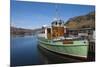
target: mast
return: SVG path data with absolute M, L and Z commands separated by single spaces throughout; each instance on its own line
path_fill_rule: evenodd
M 56 12 L 56 17 L 55 17 L 57 21 L 58 19 L 58 8 L 57 10 L 58 7 L 56 3 L 55 7 L 56 11 L 55 14 Z
M 57 4 L 53 5 L 55 6 L 55 14 L 54 21 L 55 21 L 59 20 L 58 13 L 58 5 Z M 51 44 L 53 41 L 52 42 L 53 37 L 53 31 L 52 33 L 53 30 L 51 26 Z
M 59 20 L 58 11 L 58 6 L 59 5 L 55 4 L 55 20 Z

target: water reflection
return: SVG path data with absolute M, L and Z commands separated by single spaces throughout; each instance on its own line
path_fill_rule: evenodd
M 37 43 L 36 36 L 25 36 L 23 37 L 15 37 L 13 38 L 12 36 L 11 41 L 11 64 L 12 66 L 16 66 L 17 64 L 17 66 L 22 65 L 33 65 L 40 64 L 44 64 L 44 62 L 41 57 L 40 58 L 39 52 L 37 48 Z

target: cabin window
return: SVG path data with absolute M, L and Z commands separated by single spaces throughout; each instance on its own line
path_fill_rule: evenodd
M 51 33 L 51 29 L 49 27 L 47 30 L 48 33 Z

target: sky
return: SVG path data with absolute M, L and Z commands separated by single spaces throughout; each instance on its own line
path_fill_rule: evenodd
M 95 6 L 89 5 L 82 5 L 66 4 L 59 4 L 55 3 L 57 4 L 51 3 L 47 3 L 35 2 L 28 2 L 18 1 L 12 0 L 11 3 L 11 14 L 10 12 L 11 16 L 10 14 L 11 18 L 11 25 L 17 27 L 29 29 L 33 29 L 40 28 L 44 25 L 48 25 L 48 27 L 57 16 L 60 17 L 58 18 L 63 20 L 65 21 L 69 21 L 67 20 L 73 17 L 87 14 L 90 12 L 95 11 Z M 56 14 L 56 5 L 57 5 L 58 15 L 57 15 Z

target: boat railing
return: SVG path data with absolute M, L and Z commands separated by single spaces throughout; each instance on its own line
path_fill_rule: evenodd
M 67 38 L 63 37 L 59 37 L 52 40 L 54 41 L 58 41 L 65 40 L 88 40 L 88 38 L 86 37 L 76 37 L 72 36 L 74 37 L 65 37 Z

